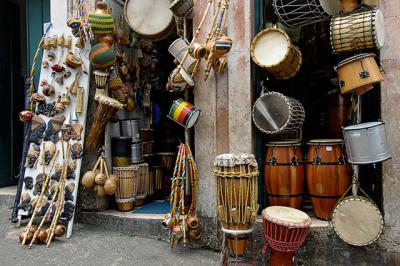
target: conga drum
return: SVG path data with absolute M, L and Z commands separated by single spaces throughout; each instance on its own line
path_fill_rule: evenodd
M 268 263 L 269 266 L 290 266 L 294 265 L 293 261 L 295 252 L 299 249 L 304 242 L 308 233 L 309 228 L 311 224 L 311 219 L 307 214 L 299 210 L 288 207 L 276 206 L 272 206 L 262 210 L 263 228 L 264 238 L 266 242 L 271 248 L 271 254 Z M 266 252 L 266 246 L 264 246 L 262 251 Z
M 276 28 L 267 28 L 257 34 L 252 41 L 250 49 L 251 56 L 254 62 L 259 66 L 265 69 L 277 79 L 281 79 L 285 80 L 294 77 L 299 71 L 302 64 L 302 55 L 300 50 L 292 44 L 290 38 L 283 30 Z
M 149 184 L 149 173 L 148 166 L 147 162 L 142 164 L 134 165 L 136 171 L 137 177 L 136 181 L 137 191 L 135 202 L 135 206 L 142 206 L 147 195 L 148 188 Z
M 275 10 L 275 14 L 277 15 L 282 23 L 289 27 L 298 27 L 302 26 L 316 23 L 328 19 L 330 15 L 333 15 L 339 13 L 341 6 L 339 1 L 327 0 L 273 0 L 273 6 Z
M 362 54 L 356 55 L 346 59 L 340 62 L 335 68 L 338 74 L 339 80 L 339 85 L 341 89 L 341 93 L 344 94 L 350 93 L 354 91 L 359 95 L 361 95 L 372 89 L 374 84 L 380 83 L 383 79 L 380 69 L 375 60 L 375 53 L 364 53 Z
M 255 220 L 258 209 L 257 199 L 258 195 L 257 190 L 257 186 L 258 167 L 254 155 L 250 154 L 241 154 L 237 155 L 231 154 L 223 154 L 216 157 L 214 164 L 214 173 L 216 177 L 216 183 L 217 197 L 216 202 L 218 218 L 222 224 L 223 230 L 227 231 L 226 236 L 228 239 L 228 247 L 230 255 L 237 256 L 243 256 L 246 250 L 247 242 L 253 224 Z
M 142 36 L 143 38 L 148 39 L 155 41 L 160 40 L 166 38 L 173 29 L 174 23 L 174 18 L 173 14 L 169 8 L 170 6 L 170 0 L 127 0 L 125 3 L 124 12 L 126 20 L 130 28 L 134 31 Z
M 347 125 L 348 121 L 348 117 L 351 105 L 350 97 L 347 95 L 341 95 L 338 89 L 333 91 L 331 91 L 328 97 L 328 109 L 326 113 L 326 129 L 330 137 L 336 138 L 340 138 L 342 135 L 342 127 Z
M 351 177 L 351 169 L 349 165 L 347 165 L 345 156 L 344 143 L 342 139 L 316 139 L 308 141 L 308 149 L 306 173 L 306 181 L 309 195 L 311 199 L 315 215 L 318 219 L 328 219 L 331 215 L 333 209 L 338 200 L 346 191 L 350 185 Z
M 133 209 L 136 195 L 137 191 L 137 185 L 136 187 L 137 177 L 136 166 L 131 165 L 127 167 L 113 167 L 113 172 L 118 178 L 118 182 L 117 189 L 115 195 L 116 202 L 119 210 L 122 211 L 129 211 Z
M 382 12 L 378 9 L 371 9 L 373 10 L 364 11 L 341 16 L 335 16 L 331 19 L 330 30 L 330 34 L 331 46 L 334 53 L 338 54 L 338 53 L 359 51 L 367 49 L 380 49 L 384 46 L 385 40 L 384 18 Z
M 301 146 L 301 141 L 276 141 L 266 143 L 267 149 L 265 159 L 264 178 L 264 182 L 270 206 L 286 206 L 298 209 L 300 208 L 304 186 L 304 171 L 305 171 L 302 157 Z

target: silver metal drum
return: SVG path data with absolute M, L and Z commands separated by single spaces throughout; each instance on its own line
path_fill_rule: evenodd
M 134 164 L 141 163 L 145 160 L 143 160 L 142 147 L 142 143 L 140 142 L 132 142 L 131 145 L 131 163 Z
M 295 132 L 302 127 L 305 117 L 305 111 L 303 105 L 297 100 L 276 92 L 269 92 L 260 96 L 256 101 L 253 107 L 252 115 L 254 123 L 258 129 L 265 133 L 270 134 L 284 133 L 291 132 Z
M 127 120 L 120 120 L 120 124 L 121 134 L 122 136 L 126 136 L 131 137 L 133 143 L 134 142 L 138 142 L 141 140 L 140 137 L 139 119 L 129 119 Z
M 383 122 L 369 122 L 367 123 L 363 123 L 346 127 L 343 128 L 343 132 L 346 149 L 348 157 L 348 161 L 352 164 L 371 164 L 384 161 L 390 159 L 390 156 L 384 124 Z

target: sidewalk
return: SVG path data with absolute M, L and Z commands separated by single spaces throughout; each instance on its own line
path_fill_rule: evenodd
M 18 242 L 18 234 L 24 227 L 17 228 L 8 220 L 12 212 L 3 206 L 0 210 L 0 265 L 21 265 L 25 266 L 32 265 L 111 265 L 195 265 L 218 265 L 220 256 L 219 252 L 199 249 L 189 249 L 176 245 L 173 252 L 170 251 L 168 243 L 160 241 L 139 237 L 132 235 L 125 235 L 115 232 L 103 230 L 89 225 L 75 224 L 73 234 L 71 239 L 63 239 L 53 242 L 49 249 L 42 245 L 36 245 L 30 250 L 26 247 L 22 247 Z

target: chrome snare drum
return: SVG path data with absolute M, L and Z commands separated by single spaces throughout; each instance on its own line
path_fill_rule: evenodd
M 371 164 L 384 161 L 390 159 L 389 148 L 387 141 L 384 124 L 383 122 L 370 122 L 349 126 L 343 128 L 343 133 L 346 146 L 346 150 L 348 155 L 348 161 L 352 164 Z

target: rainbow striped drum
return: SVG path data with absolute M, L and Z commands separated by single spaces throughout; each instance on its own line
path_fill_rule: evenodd
M 199 109 L 193 105 L 187 102 L 182 99 L 179 99 L 174 101 L 169 111 L 168 117 L 183 126 L 187 128 L 190 128 L 195 125 L 200 115 L 200 109 Z

